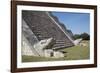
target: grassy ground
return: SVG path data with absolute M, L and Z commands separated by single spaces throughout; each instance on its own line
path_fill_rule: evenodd
M 68 48 L 61 49 L 66 52 L 68 53 L 65 53 L 65 57 L 61 58 L 49 58 L 41 57 L 27 56 L 22 56 L 22 62 L 32 62 L 45 61 L 54 61 L 67 60 L 78 60 L 89 59 L 89 54 L 90 54 L 89 50 L 90 52 L 89 47 L 89 42 L 85 41 L 83 42 L 88 44 L 86 45 L 88 46 L 81 46 L 79 45 Z

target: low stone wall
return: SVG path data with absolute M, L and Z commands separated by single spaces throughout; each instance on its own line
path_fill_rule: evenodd
M 63 53 L 59 51 L 55 51 L 52 49 L 47 49 L 43 51 L 45 51 L 44 54 L 45 52 L 45 57 L 57 58 L 64 57 L 64 53 Z

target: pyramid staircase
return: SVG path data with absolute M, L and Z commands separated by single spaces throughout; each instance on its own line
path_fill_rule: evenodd
M 69 47 L 75 45 L 71 42 L 73 41 L 70 41 L 70 40 L 62 31 L 54 22 L 53 20 L 52 22 L 52 19 L 48 17 L 49 16 L 45 13 L 47 12 L 39 11 L 24 11 L 26 10 L 22 11 L 22 17 L 28 25 L 32 31 L 38 39 L 40 41 L 45 39 L 52 38 L 56 41 L 52 48 L 56 49 L 59 48 Z

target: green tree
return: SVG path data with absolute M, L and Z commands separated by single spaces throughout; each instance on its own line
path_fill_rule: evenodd
M 78 34 L 75 34 L 74 37 L 75 40 L 80 38 L 82 37 Z
M 87 33 L 84 33 L 80 34 L 75 34 L 74 37 L 75 40 L 78 39 L 82 38 L 84 40 L 90 40 L 90 35 Z
M 83 40 L 90 40 L 90 35 L 86 33 L 83 33 L 80 35 Z

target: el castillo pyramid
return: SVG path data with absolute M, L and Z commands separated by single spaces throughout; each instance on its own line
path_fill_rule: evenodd
M 57 51 L 60 49 L 61 49 L 73 46 L 75 45 L 74 42 L 73 35 L 71 31 L 72 30 L 67 30 L 67 28 L 65 28 L 64 24 L 60 23 L 60 22 L 56 16 L 52 15 L 52 13 L 51 12 L 41 11 L 33 11 L 23 10 L 22 13 L 22 55 L 26 55 L 41 56 L 52 57 L 50 56 L 55 57 L 64 57 L 64 55 L 62 51 Z

